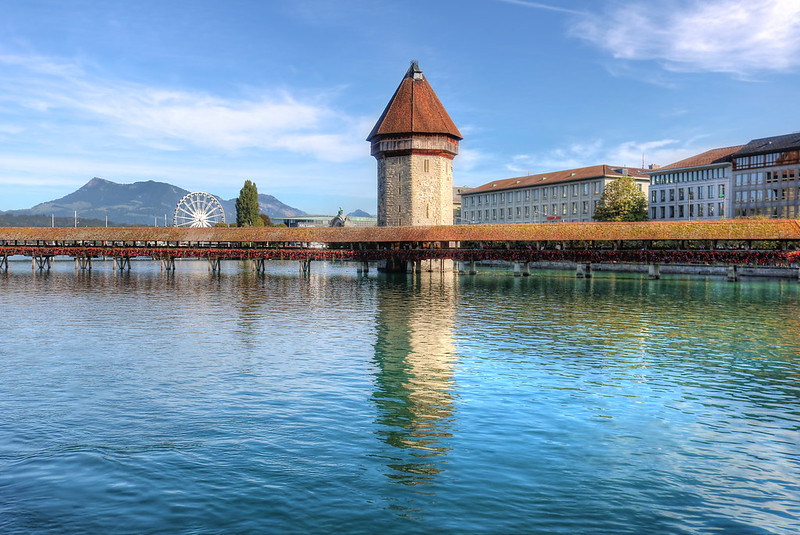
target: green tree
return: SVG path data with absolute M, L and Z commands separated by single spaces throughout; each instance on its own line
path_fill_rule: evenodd
M 236 201 L 236 209 L 237 213 L 236 220 L 237 226 L 242 227 L 252 227 L 263 226 L 263 222 L 259 215 L 259 211 L 258 194 L 256 184 L 247 179 L 243 187 L 240 191 L 240 194 Z
M 623 176 L 607 184 L 595 210 L 593 218 L 597 221 L 611 221 L 615 222 L 644 221 L 648 220 L 647 210 L 648 204 L 646 194 L 640 190 L 633 177 L 629 176 Z
M 270 217 L 266 214 L 264 213 L 260 213 L 259 216 L 262 221 L 264 227 L 270 227 L 274 226 L 272 222 Z

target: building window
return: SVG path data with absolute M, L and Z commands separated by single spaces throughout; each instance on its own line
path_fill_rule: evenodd
M 583 186 L 583 193 L 584 195 L 588 195 L 589 193 L 589 185 L 588 183 L 584 183 Z
M 562 188 L 562 198 L 566 198 L 568 194 L 568 187 L 565 185 L 563 185 Z
M 670 218 L 674 218 L 675 216 L 675 208 L 674 206 L 670 206 L 669 209 L 669 216 Z
M 661 191 L 660 189 L 660 200 L 661 202 L 665 202 L 666 200 L 666 190 L 662 189 Z
M 578 203 L 576 202 L 572 202 L 572 214 L 575 215 L 578 213 Z
M 588 214 L 589 208 L 589 202 L 587 201 L 583 201 L 582 208 L 582 213 L 584 214 Z
M 684 205 L 679 205 L 678 208 L 678 216 L 679 218 L 683 218 L 684 216 Z
M 655 190 L 654 189 L 651 193 L 651 202 L 653 202 L 653 203 L 657 202 L 657 191 Z
M 573 184 L 572 193 L 573 196 L 576 197 L 579 195 L 579 188 L 578 184 Z
M 562 203 L 562 215 L 567 215 L 567 205 L 566 203 Z
M 656 219 L 656 209 L 657 208 L 653 207 L 651 209 L 651 219 Z
M 670 202 L 674 202 L 675 200 L 675 191 L 676 190 L 673 189 L 669 190 L 669 198 Z
M 426 158 L 423 162 L 423 169 L 425 173 L 428 173 L 430 171 L 429 160 L 427 159 Z

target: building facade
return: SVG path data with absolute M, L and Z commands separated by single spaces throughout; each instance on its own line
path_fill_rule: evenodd
M 454 216 L 452 175 L 454 159 L 462 136 L 428 83 L 416 62 L 412 63 L 400 85 L 367 139 L 371 144 L 371 154 L 377 159 L 378 175 L 378 226 L 452 225 Z
M 784 135 L 753 140 L 732 155 L 733 192 L 734 217 L 800 218 L 800 133 Z
M 739 146 L 713 149 L 663 167 L 649 171 L 650 178 L 649 197 L 649 215 L 651 220 L 714 220 L 732 217 L 731 189 L 732 173 L 732 154 L 743 147 Z
M 609 182 L 626 175 L 632 176 L 640 190 L 646 194 L 651 180 L 641 170 L 607 165 L 598 165 L 588 167 L 493 181 L 462 193 L 461 209 L 462 223 L 468 224 L 533 223 L 566 222 L 592 222 L 594 212 L 605 188 Z
M 290 228 L 301 227 L 316 228 L 333 226 L 332 222 L 340 216 L 322 215 L 308 215 L 304 216 L 296 216 L 276 217 L 270 218 L 275 225 L 283 224 Z M 375 227 L 377 223 L 376 217 L 367 217 L 345 216 L 347 224 L 343 226 L 363 227 Z

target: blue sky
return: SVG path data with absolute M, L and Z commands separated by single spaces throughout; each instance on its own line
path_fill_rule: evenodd
M 95 176 L 122 183 L 153 179 L 233 199 L 246 179 L 255 181 L 260 191 L 310 213 L 376 209 L 376 165 L 365 139 L 414 58 L 464 136 L 454 167 L 454 185 L 476 186 L 495 179 L 603 163 L 618 165 L 666 164 L 711 148 L 747 143 L 751 139 L 800 130 L 796 101 L 800 79 L 800 3 L 796 0 L 582 0 L 548 1 L 506 0 L 365 0 L 221 1 L 3 0 L 0 21 L 0 210 L 25 208 L 69 194 Z

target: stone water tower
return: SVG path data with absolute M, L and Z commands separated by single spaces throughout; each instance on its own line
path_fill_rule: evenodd
M 463 138 L 424 76 L 416 61 L 413 61 L 399 86 L 366 140 L 371 143 L 371 154 L 376 158 L 378 167 L 378 226 L 421 226 L 453 224 L 452 162 L 458 151 L 459 141 Z

